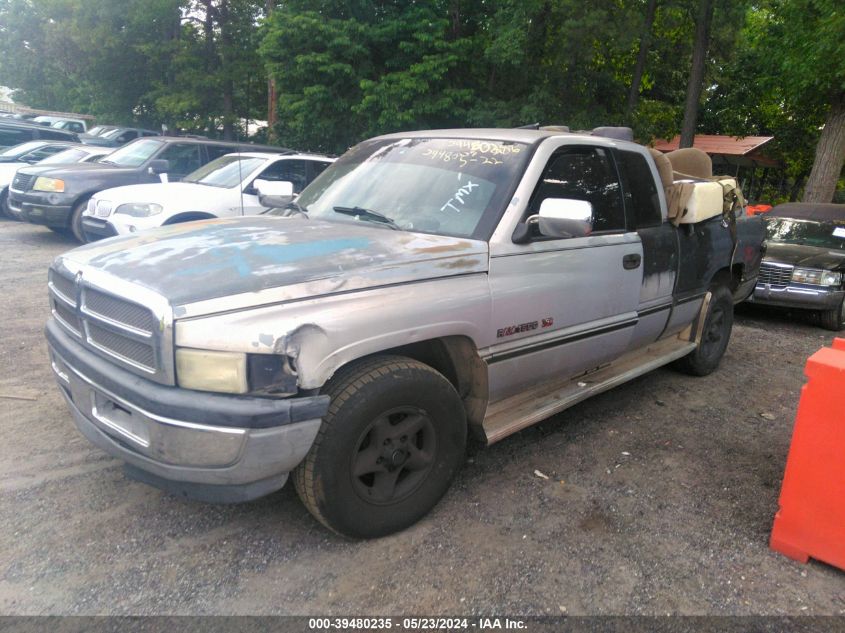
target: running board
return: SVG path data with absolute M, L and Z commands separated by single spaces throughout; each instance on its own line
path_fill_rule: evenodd
M 687 355 L 696 348 L 696 343 L 673 336 L 625 355 L 610 364 L 591 373 L 583 374 L 565 381 L 548 382 L 489 406 L 482 425 L 487 443 L 491 444 L 560 412 L 592 396 L 605 391 Z

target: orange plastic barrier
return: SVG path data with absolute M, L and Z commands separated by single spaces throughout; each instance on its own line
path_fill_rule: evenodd
M 832 348 L 822 348 L 808 359 L 805 370 L 808 381 L 802 389 L 794 430 L 779 501 L 780 508 L 775 517 L 770 543 L 771 548 L 797 561 L 805 562 L 811 557 L 845 570 L 845 396 L 845 339 L 835 338 Z
M 746 212 L 749 216 L 770 211 L 773 208 L 772 205 L 764 204 L 759 204 L 757 205 L 750 205 L 746 206 Z

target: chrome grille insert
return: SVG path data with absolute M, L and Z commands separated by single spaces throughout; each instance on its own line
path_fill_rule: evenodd
M 51 271 L 49 276 L 49 280 L 53 290 L 68 302 L 76 306 L 76 285 L 74 281 L 66 278 Z
M 99 217 L 107 217 L 110 215 L 112 208 L 112 202 L 105 200 L 98 200 L 96 203 L 96 209 L 95 214 Z
M 786 264 L 777 264 L 769 262 L 762 262 L 758 276 L 758 284 L 768 284 L 774 287 L 785 287 L 790 283 L 794 266 Z
M 149 310 L 143 307 L 86 287 L 83 294 L 83 303 L 85 311 L 103 318 L 116 324 L 129 326 L 133 329 L 149 335 L 155 330 L 155 319 Z
M 81 336 L 81 332 L 82 330 L 79 318 L 75 312 L 60 302 L 53 300 L 53 314 L 65 327 L 69 329 L 77 336 Z
M 131 339 L 88 321 L 86 324 L 87 338 L 90 343 L 109 354 L 117 356 L 132 364 L 148 370 L 155 370 L 155 350 L 151 345 Z

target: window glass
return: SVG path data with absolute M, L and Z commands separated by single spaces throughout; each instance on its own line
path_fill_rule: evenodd
M 561 198 L 587 201 L 591 203 L 594 221 L 593 232 L 625 230 L 625 218 L 620 185 L 607 151 L 601 148 L 573 148 L 564 150 L 551 158 L 545 169 L 529 205 L 530 214 L 538 213 L 542 201 L 548 198 Z
M 313 161 L 308 161 L 310 165 L 311 172 L 310 179 L 312 180 L 322 173 L 325 169 L 332 164 L 329 162 L 311 160 Z
M 37 149 L 43 145 L 43 141 L 32 141 L 9 147 L 0 153 L 0 156 L 9 157 L 17 157 Z M 0 139 L 5 131 L 0 128 Z
M 88 152 L 84 150 L 75 148 L 70 148 L 56 153 L 42 160 L 40 164 L 51 164 L 74 163 L 82 161 L 82 159 L 88 156 Z
M 21 157 L 22 161 L 33 163 L 38 162 L 48 157 L 58 153 L 65 149 L 65 146 L 50 145 L 46 145 L 28 153 Z
M 284 159 L 276 162 L 265 169 L 255 178 L 270 181 L 288 181 L 293 183 L 294 189 L 294 193 L 300 193 L 308 183 L 306 160 Z
M 46 128 L 39 131 L 39 137 L 43 139 L 54 140 L 60 140 L 69 141 L 74 140 L 74 137 L 69 133 L 65 131 L 59 130 L 52 128 Z
M 156 158 L 168 160 L 169 164 L 168 173 L 187 175 L 202 166 L 202 162 L 199 145 L 183 143 L 172 143 Z
M 141 140 L 136 142 L 129 144 L 109 154 L 105 159 L 101 160 L 102 163 L 119 165 L 129 167 L 138 167 L 148 160 L 153 154 L 161 148 L 162 144 L 160 141 L 152 140 Z
M 206 150 L 208 154 L 209 160 L 214 160 L 224 155 L 238 151 L 235 147 L 230 146 L 212 145 L 206 145 Z
M 245 157 L 234 155 L 221 157 L 201 167 L 185 177 L 182 181 L 226 188 L 233 187 L 237 185 L 247 176 L 262 165 L 267 160 L 263 158 Z
M 621 151 L 617 154 L 619 167 L 624 185 L 625 206 L 634 212 L 630 214 L 634 219 L 636 228 L 642 228 L 661 225 L 662 217 L 657 187 L 651 170 L 644 156 L 634 152 Z

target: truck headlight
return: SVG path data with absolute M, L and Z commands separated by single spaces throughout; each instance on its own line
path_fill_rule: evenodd
M 133 217 L 147 217 L 161 213 L 163 209 L 162 205 L 151 203 L 126 203 L 118 206 L 115 211 L 116 214 L 124 214 Z
M 801 268 L 795 268 L 791 278 L 794 282 L 814 285 L 831 286 L 837 286 L 842 282 L 841 273 L 827 271 L 819 269 Z
M 176 350 L 176 373 L 178 385 L 184 388 L 205 391 L 240 394 L 248 392 L 247 361 L 247 355 L 242 353 L 214 351 L 182 348 Z
M 61 193 L 65 191 L 65 184 L 63 180 L 50 178 L 41 176 L 36 179 L 33 186 L 34 191 Z

